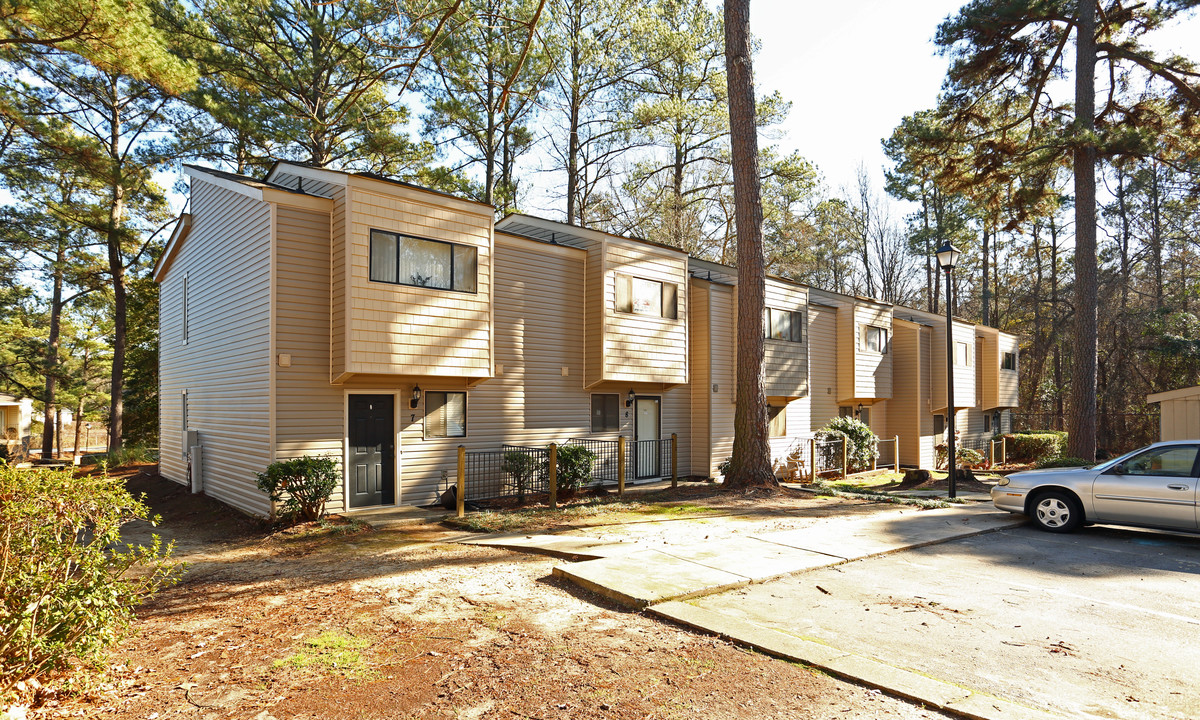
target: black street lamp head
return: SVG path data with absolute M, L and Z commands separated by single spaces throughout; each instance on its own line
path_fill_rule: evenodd
M 940 268 L 948 272 L 954 269 L 962 252 L 956 248 L 948 241 L 947 241 L 935 251 L 938 263 Z

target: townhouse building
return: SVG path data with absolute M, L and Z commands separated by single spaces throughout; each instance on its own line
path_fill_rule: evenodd
M 711 478 L 732 449 L 735 380 L 736 270 L 661 245 L 525 215 L 495 221 L 492 207 L 375 175 L 333 171 L 280 161 L 262 180 L 190 166 L 191 200 L 154 272 L 160 287 L 160 473 L 171 480 L 187 483 L 192 447 L 202 448 L 203 462 L 193 463 L 204 492 L 248 513 L 267 514 L 271 506 L 254 479 L 272 461 L 308 454 L 332 455 L 340 460 L 345 477 L 328 504 L 331 511 L 433 501 L 456 471 L 458 446 L 487 451 L 505 445 L 538 446 L 574 438 L 635 441 L 630 478 L 658 478 L 665 464 L 653 440 L 677 436 L 677 473 Z M 945 320 L 931 314 L 769 278 L 763 324 L 772 453 L 780 462 L 832 417 L 854 413 L 883 437 L 899 436 L 900 463 L 931 466 L 939 413 L 945 416 Z M 955 367 L 957 416 L 969 433 L 988 437 L 1006 426 L 1006 411 L 1015 405 L 1016 337 L 957 320 L 952 331 L 968 347 L 963 368 Z

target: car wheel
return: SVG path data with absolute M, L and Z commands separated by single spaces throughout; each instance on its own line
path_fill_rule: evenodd
M 1064 533 L 1073 532 L 1083 524 L 1085 518 L 1082 506 L 1074 496 L 1066 492 L 1058 491 L 1045 491 L 1034 498 L 1031 517 L 1036 525 L 1041 529 L 1049 532 Z

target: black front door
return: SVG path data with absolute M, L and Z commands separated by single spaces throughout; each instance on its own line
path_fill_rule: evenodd
M 351 395 L 349 401 L 349 507 L 354 508 L 391 504 L 395 501 L 394 490 L 395 462 L 394 397 L 390 395 Z

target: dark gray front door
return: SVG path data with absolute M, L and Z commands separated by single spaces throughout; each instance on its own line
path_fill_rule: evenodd
M 394 485 L 395 463 L 394 397 L 390 395 L 351 395 L 349 401 L 349 507 L 354 508 L 391 504 L 395 501 Z

